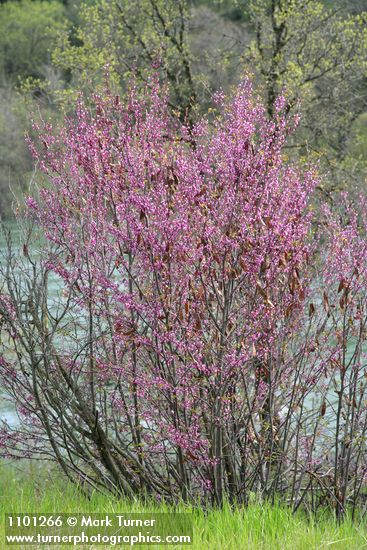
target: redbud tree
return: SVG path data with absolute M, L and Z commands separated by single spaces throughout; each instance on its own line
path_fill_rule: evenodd
M 108 91 L 87 103 L 81 97 L 75 113 L 56 129 L 47 123 L 35 125 L 40 139 L 30 147 L 46 182 L 27 203 L 27 224 L 40 228 L 46 243 L 24 241 L 22 257 L 15 254 L 10 243 L 0 294 L 0 311 L 8 343 L 0 359 L 0 376 L 7 395 L 16 403 L 20 425 L 3 425 L 0 440 L 4 456 L 54 459 L 71 480 L 126 496 L 149 495 L 170 500 L 198 500 L 221 504 L 224 498 L 245 503 L 254 491 L 266 496 L 283 495 L 291 504 L 332 502 L 341 514 L 349 498 L 355 502 L 365 483 L 366 404 L 363 347 L 366 318 L 366 217 L 362 219 L 345 200 L 337 211 L 324 207 L 322 224 L 317 225 L 312 200 L 317 180 L 314 169 L 301 169 L 287 160 L 284 145 L 297 120 L 287 118 L 285 101 L 279 97 L 272 121 L 253 93 L 249 80 L 241 84 L 232 99 L 217 95 L 215 109 L 194 126 L 185 125 L 169 111 L 167 92 L 153 78 L 143 92 L 132 85 L 126 101 Z M 59 293 L 50 297 L 47 281 L 58 279 Z

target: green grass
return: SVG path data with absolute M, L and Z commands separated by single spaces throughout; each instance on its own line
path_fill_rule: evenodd
M 294 515 L 285 507 L 257 503 L 253 503 L 246 510 L 238 508 L 233 511 L 228 505 L 221 511 L 212 510 L 207 513 L 200 509 L 196 510 L 180 505 L 176 511 L 192 512 L 194 527 L 194 542 L 191 548 L 203 550 L 236 549 L 262 550 L 358 549 L 367 548 L 367 528 L 362 524 L 354 525 L 348 519 L 339 527 L 331 516 L 325 515 L 316 521 L 301 512 Z M 0 548 L 4 548 L 4 513 L 29 512 L 38 513 L 88 513 L 169 512 L 174 510 L 166 504 L 147 504 L 117 500 L 98 494 L 93 494 L 89 500 L 80 493 L 75 486 L 67 483 L 56 473 L 43 467 L 41 472 L 34 464 L 30 467 L 21 464 L 18 471 L 14 466 L 0 465 L 0 514 L 1 519 Z M 150 548 L 164 548 L 164 546 L 150 546 Z

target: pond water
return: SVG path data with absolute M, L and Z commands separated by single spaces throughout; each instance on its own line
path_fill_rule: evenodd
M 4 400 L 0 389 L 0 419 L 12 426 L 19 424 L 19 420 L 15 411 L 8 402 Z M 4 262 L 4 254 L 6 250 L 6 246 L 4 234 L 1 230 L 0 232 L 0 263 Z M 19 232 L 16 226 L 14 224 L 9 226 L 11 231 L 12 237 L 15 241 L 19 241 Z M 1 342 L 0 345 L 0 353 L 1 351 Z
M 3 420 L 11 426 L 15 426 L 19 424 L 19 419 L 15 409 L 8 400 L 5 400 L 0 388 L 0 420 Z M 22 233 L 15 223 L 6 223 L 6 229 L 9 229 L 11 234 L 12 247 L 15 254 L 22 254 L 24 240 L 22 237 Z M 49 281 L 49 290 L 50 300 L 53 301 L 58 295 L 62 287 L 60 279 L 55 276 L 50 276 Z M 7 249 L 6 241 L 4 232 L 0 230 L 0 264 L 5 263 L 5 256 Z M 0 344 L 0 353 L 1 351 L 1 342 Z

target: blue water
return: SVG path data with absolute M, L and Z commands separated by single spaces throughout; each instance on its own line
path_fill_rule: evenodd
M 4 398 L 0 386 L 0 420 L 4 421 L 11 426 L 15 426 L 19 424 L 19 419 L 15 409 L 9 400 Z M 25 239 L 21 230 L 14 224 L 7 224 L 6 227 L 10 230 L 11 236 L 13 254 L 17 257 L 22 258 L 23 256 L 23 247 Z M 57 299 L 62 288 L 61 280 L 55 275 L 50 274 L 48 282 L 49 302 L 50 306 L 57 303 Z M 7 247 L 4 232 L 0 229 L 0 264 L 5 266 L 6 259 Z M 39 254 L 36 248 L 32 248 L 32 255 L 39 258 Z M 11 349 L 7 351 L 11 353 Z M 1 342 L 0 345 L 0 352 L 1 348 Z

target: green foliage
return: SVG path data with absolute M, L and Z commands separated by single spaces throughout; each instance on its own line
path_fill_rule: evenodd
M 39 98 L 46 97 L 43 92 L 59 88 L 60 84 L 60 76 L 51 65 L 51 51 L 54 47 L 56 35 L 66 28 L 65 9 L 63 5 L 55 0 L 48 1 L 34 0 L 22 0 L 8 2 L 0 5 L 0 191 L 0 213 L 8 218 L 11 214 L 11 205 L 15 195 L 19 197 L 26 184 L 32 170 L 32 161 L 24 137 L 30 126 L 30 117 L 27 111 L 29 105 L 16 90 L 20 86 L 26 91 L 30 91 L 32 96 L 32 109 L 45 111 Z M 37 104 L 33 101 L 37 97 Z
M 354 123 L 367 106 L 367 91 L 366 87 L 367 67 L 367 13 L 343 17 L 340 11 L 327 9 L 322 3 L 314 0 L 251 0 L 249 7 L 251 18 L 255 28 L 256 36 L 246 57 L 247 66 L 253 68 L 267 101 L 268 111 L 272 113 L 274 102 L 278 94 L 285 90 L 290 106 L 301 105 L 302 124 L 294 142 L 302 156 L 312 154 L 323 159 L 325 168 L 331 172 L 333 182 L 330 188 L 345 184 L 351 175 L 350 167 L 354 174 L 358 173 L 356 163 L 347 158 L 350 152 L 350 140 Z
M 60 32 L 58 43 L 53 55 L 53 60 L 56 66 L 71 75 L 67 89 L 62 92 L 63 98 L 75 98 L 75 91 L 80 88 L 91 91 L 103 82 L 106 64 L 109 66 L 109 77 L 115 85 L 123 88 L 127 78 L 133 73 L 139 81 L 145 82 L 153 67 L 158 67 L 163 77 L 170 85 L 172 106 L 184 117 L 193 118 L 196 108 L 205 106 L 212 91 L 220 86 L 228 86 L 235 79 L 236 69 L 232 59 L 240 57 L 240 37 L 243 30 L 214 10 L 201 1 L 194 6 L 185 0 L 138 0 L 134 2 L 127 0 L 102 0 L 95 4 L 83 5 L 80 12 L 80 24 L 72 36 L 68 31 Z
M 16 92 L 10 87 L 0 88 L 0 214 L 10 215 L 11 211 L 10 207 L 14 199 L 14 195 L 18 196 L 26 181 L 32 169 L 32 159 L 24 139 L 24 129 L 28 126 L 27 115 L 24 103 Z
M 367 112 L 365 112 L 359 116 L 354 126 L 354 130 L 353 141 L 351 145 L 351 151 L 352 155 L 356 158 L 363 159 L 367 164 Z
M 14 80 L 29 76 L 38 78 L 44 76 L 46 65 L 50 63 L 50 51 L 53 47 L 56 33 L 64 27 L 64 9 L 61 3 L 55 1 L 45 2 L 41 1 L 22 0 L 18 2 L 8 2 L 0 6 L 0 71 L 2 78 Z
M 93 5 L 83 5 L 80 14 L 80 25 L 74 34 L 77 44 L 73 44 L 67 31 L 59 34 L 58 45 L 53 54 L 53 60 L 57 66 L 72 73 L 71 88 L 93 89 L 101 83 L 108 64 L 110 78 L 117 84 L 122 84 L 133 71 L 140 80 L 146 80 L 148 72 L 155 66 L 159 66 L 173 88 L 173 102 L 183 112 L 191 109 L 196 100 L 196 86 L 193 80 L 190 54 L 188 49 L 186 28 L 188 17 L 186 2 L 182 0 L 140 0 L 133 2 L 126 0 L 103 0 Z

